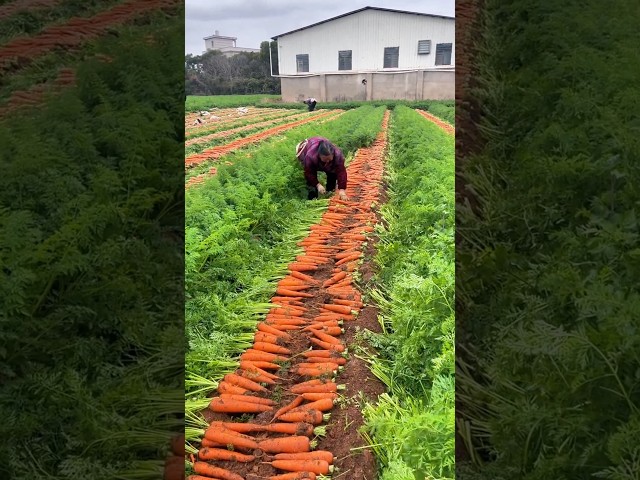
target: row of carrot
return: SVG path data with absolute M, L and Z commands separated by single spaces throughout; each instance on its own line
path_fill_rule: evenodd
M 310 438 L 324 435 L 322 423 L 327 422 L 344 386 L 337 384 L 335 379 L 347 362 L 347 349 L 339 337 L 344 333 L 343 324 L 355 319 L 363 305 L 360 293 L 354 288 L 352 275 L 363 255 L 362 248 L 376 219 L 371 209 L 371 203 L 378 200 L 382 170 L 381 158 L 357 154 L 349 168 L 351 185 L 347 192 L 355 201 L 344 201 L 334 198 L 318 224 L 312 226 L 310 235 L 298 243 L 304 250 L 288 267 L 289 274 L 278 282 L 272 308 L 257 326 L 252 347 L 239 356 L 239 370 L 225 376 L 218 386 L 218 395 L 210 400 L 209 409 L 219 416 L 255 415 L 254 420 L 243 422 L 215 420 L 202 433 L 201 447 L 193 464 L 194 475 L 188 480 L 219 478 L 226 480 L 245 480 L 239 473 L 247 469 L 239 466 L 259 462 L 287 472 L 260 478 L 279 480 L 315 478 L 333 472 L 334 454 L 323 450 L 313 450 L 317 442 Z M 295 382 L 286 387 L 284 395 L 293 397 L 278 409 L 278 402 L 269 396 L 277 386 L 282 387 L 292 380 L 291 373 Z M 289 347 L 300 344 L 300 338 L 307 338 L 310 348 L 297 351 Z M 331 300 L 317 303 L 312 301 L 320 296 Z

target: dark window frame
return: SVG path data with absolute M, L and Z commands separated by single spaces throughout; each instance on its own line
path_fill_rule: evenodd
M 397 47 L 385 47 L 384 49 L 383 64 L 383 68 L 398 68 L 399 62 L 399 46 Z
M 347 71 L 352 70 L 352 50 L 343 50 L 338 52 L 338 71 Z
M 296 54 L 296 69 L 297 73 L 308 73 L 309 71 L 309 54 Z M 305 67 L 306 65 L 306 70 L 304 69 Z
M 452 43 L 438 43 L 436 45 L 435 66 L 442 65 L 451 65 L 452 49 Z

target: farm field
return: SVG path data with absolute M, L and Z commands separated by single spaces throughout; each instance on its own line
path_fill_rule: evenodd
M 271 133 L 260 116 L 245 124 L 248 137 L 220 139 L 186 181 L 186 328 L 188 345 L 186 382 L 188 474 L 212 477 L 257 480 L 299 471 L 308 478 L 399 479 L 454 478 L 453 331 L 453 257 L 454 137 L 439 125 L 407 106 L 364 105 L 342 111 L 308 112 L 308 122 L 293 125 L 293 117 L 280 118 L 289 128 Z M 307 202 L 302 170 L 293 153 L 298 142 L 313 135 L 325 136 L 344 151 L 349 177 L 348 202 L 332 196 Z M 262 132 L 260 139 L 214 155 L 214 150 Z

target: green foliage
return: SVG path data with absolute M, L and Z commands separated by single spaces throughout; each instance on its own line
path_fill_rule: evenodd
M 185 108 L 185 112 L 193 112 L 203 110 L 207 110 L 211 108 L 225 108 L 255 106 L 262 104 L 271 108 L 275 106 L 271 103 L 280 99 L 280 95 L 260 94 L 249 94 L 245 95 L 187 95 L 186 99 Z M 277 107 L 280 108 L 279 104 Z
M 499 470 L 508 478 L 536 479 L 551 478 L 638 478 L 637 419 L 640 397 L 638 367 L 640 346 L 636 313 L 640 307 L 637 205 L 639 123 L 632 113 L 639 103 L 628 91 L 640 63 L 635 49 L 636 22 L 628 13 L 638 6 L 629 1 L 607 4 L 595 1 L 544 4 L 486 2 L 484 33 L 478 60 L 480 87 L 476 93 L 485 113 L 481 129 L 486 144 L 479 154 L 464 161 L 464 176 L 476 192 L 482 212 L 460 205 L 457 214 L 461 241 L 458 252 L 458 298 L 464 307 L 458 314 L 458 334 L 468 348 L 461 363 L 457 386 L 466 406 L 461 411 L 471 426 L 468 441 L 484 461 L 469 478 L 493 479 Z
M 114 29 L 114 34 L 91 43 L 94 49 L 115 59 L 111 65 L 90 60 L 77 66 L 77 87 L 69 88 L 37 109 L 18 112 L 15 117 L 3 119 L 0 131 L 0 162 L 3 168 L 0 186 L 0 356 L 0 413 L 3 419 L 0 435 L 12 441 L 0 451 L 1 478 L 110 479 L 140 473 L 140 478 L 156 478 L 172 433 L 182 429 L 183 371 L 182 317 L 183 313 L 182 242 L 177 234 L 182 228 L 183 111 L 180 85 L 183 26 L 164 14 L 149 14 L 136 25 Z M 149 46 L 143 39 L 151 34 L 157 42 Z
M 430 111 L 435 108 L 434 115 L 440 116 L 436 111 L 441 113 L 447 117 L 446 120 L 453 124 L 453 110 L 455 104 L 453 100 L 421 100 L 415 101 L 391 99 L 387 100 L 361 101 L 327 102 L 318 102 L 316 109 L 352 109 L 367 105 L 376 107 L 383 106 L 389 109 L 393 109 L 399 105 Z M 278 103 L 274 105 L 256 103 L 255 107 L 270 107 L 298 109 L 307 109 L 307 106 L 301 102 L 296 102 L 292 103 Z
M 418 480 L 437 478 L 453 478 L 454 454 L 454 318 L 453 314 L 454 294 L 454 139 L 407 106 L 397 106 L 393 112 L 390 133 L 390 155 L 387 164 L 389 201 L 380 209 L 387 227 L 380 232 L 376 262 L 379 266 L 374 297 L 380 308 L 386 334 L 377 336 L 379 356 L 373 359 L 372 371 L 389 386 L 392 396 L 383 395 L 377 406 L 368 408 L 366 412 L 366 429 L 384 466 L 382 478 L 414 478 Z

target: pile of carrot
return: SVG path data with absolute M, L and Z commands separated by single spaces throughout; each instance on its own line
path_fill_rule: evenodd
M 314 449 L 316 441 L 311 439 L 325 428 L 320 425 L 328 421 L 344 387 L 336 381 L 340 371 L 348 365 L 346 346 L 341 339 L 346 324 L 355 319 L 364 305 L 360 294 L 353 284 L 352 274 L 357 268 L 364 254 L 364 247 L 377 219 L 370 206 L 379 199 L 385 141 L 377 139 L 369 150 L 361 149 L 349 165 L 350 186 L 346 193 L 353 199 L 345 201 L 333 197 L 319 223 L 311 227 L 311 233 L 298 244 L 303 250 L 288 267 L 289 273 L 278 282 L 272 305 L 265 317 L 257 326 L 252 347 L 240 355 L 238 370 L 224 376 L 218 387 L 217 395 L 210 400 L 209 409 L 226 420 L 214 420 L 205 431 L 190 480 L 218 478 L 228 480 L 239 480 L 238 472 L 248 471 L 252 463 L 270 465 L 278 474 L 263 477 L 269 480 L 313 479 L 334 472 L 334 456 L 332 452 Z M 251 415 L 253 419 L 240 422 L 227 417 Z M 323 296 L 323 303 L 309 302 L 319 295 Z M 278 402 L 270 395 L 279 386 Z M 306 339 L 306 349 L 302 346 L 301 338 Z M 318 270 L 324 272 L 321 279 Z M 386 130 L 387 112 L 384 125 Z

